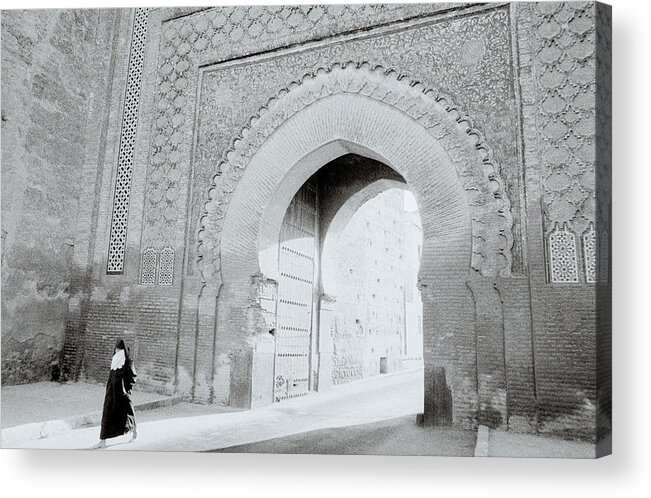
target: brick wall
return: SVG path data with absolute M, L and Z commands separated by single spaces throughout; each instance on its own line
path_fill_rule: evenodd
M 84 362 L 82 366 L 82 376 L 90 380 L 103 380 L 107 375 L 114 346 L 118 339 L 124 339 L 131 351 L 138 375 L 138 388 L 170 394 L 174 391 L 176 369 L 178 294 L 170 296 L 167 289 L 125 287 L 105 285 L 103 291 L 94 293 L 90 301 L 84 345 Z

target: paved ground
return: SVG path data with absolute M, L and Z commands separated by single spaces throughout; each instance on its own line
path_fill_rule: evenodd
M 105 388 L 103 384 L 41 382 L 26 385 L 8 386 L 2 386 L 1 393 L 1 428 L 7 428 L 30 423 L 62 419 L 73 416 L 85 414 L 102 410 Z M 167 396 L 139 391 L 134 391 L 132 398 L 135 405 L 161 400 Z
M 498 431 L 490 431 L 488 455 L 494 457 L 514 457 L 521 458 L 525 457 L 540 458 L 595 458 L 595 445 L 587 442 L 562 440 L 550 437 L 511 433 Z
M 415 423 L 416 414 L 422 412 L 423 390 L 421 369 L 377 377 L 335 388 L 326 393 L 318 393 L 258 409 L 243 411 L 222 407 L 183 403 L 147 411 L 137 411 L 139 438 L 129 443 L 130 435 L 110 440 L 107 450 L 256 452 L 261 453 L 289 453 L 465 456 L 473 454 L 476 437 L 475 432 L 417 427 Z M 18 432 L 33 425 L 28 423 L 82 415 L 101 408 L 104 390 L 102 385 L 41 383 L 28 386 L 2 387 L 2 426 Z M 561 440 L 544 437 L 490 431 L 488 456 L 593 458 L 594 446 L 588 443 Z M 99 428 L 95 426 L 73 430 L 48 432 L 51 436 L 36 440 L 38 433 L 29 441 L 17 438 L 3 440 L 3 447 L 66 449 L 90 449 L 98 440 Z M 136 392 L 134 398 L 137 404 L 161 399 L 158 395 Z
M 326 393 L 319 393 L 254 410 L 237 412 L 221 410 L 215 414 L 215 408 L 184 404 L 149 412 L 137 413 L 139 438 L 135 441 L 127 444 L 128 436 L 109 441 L 108 451 L 122 449 L 164 451 L 204 451 L 236 446 L 322 429 L 374 423 L 404 417 L 405 431 L 422 430 L 415 426 L 415 415 L 422 411 L 422 369 L 398 374 L 378 377 L 335 388 Z M 38 448 L 55 448 L 88 449 L 97 441 L 98 427 L 73 430 L 68 433 L 26 443 L 23 447 Z M 465 439 L 458 451 L 467 452 Z
M 357 455 L 400 455 L 473 456 L 475 444 L 475 433 L 471 431 L 446 430 L 417 427 L 414 417 L 408 416 L 376 423 L 324 429 L 259 442 L 220 449 L 213 451 L 224 453 L 260 453 L 305 454 Z

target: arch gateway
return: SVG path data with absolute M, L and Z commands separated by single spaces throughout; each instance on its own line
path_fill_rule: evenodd
M 103 379 L 106 356 L 118 335 L 134 346 L 141 387 L 198 402 L 253 408 L 277 401 L 276 343 L 269 331 L 279 326 L 279 286 L 283 279 L 282 234 L 286 213 L 308 189 L 312 189 L 314 272 L 309 281 L 304 391 L 326 391 L 332 386 L 330 331 L 338 287 L 321 269 L 332 256 L 337 238 L 354 212 L 369 199 L 395 186 L 413 193 L 423 229 L 418 284 L 422 301 L 424 424 L 476 428 L 480 423 L 498 429 L 596 438 L 609 419 L 611 394 L 597 389 L 597 368 L 608 364 L 607 334 L 598 334 L 595 301 L 607 314 L 609 209 L 608 192 L 597 192 L 597 171 L 608 173 L 607 154 L 596 150 L 596 137 L 609 132 L 597 118 L 597 73 L 609 71 L 608 62 L 594 48 L 610 43 L 597 4 L 573 2 L 545 4 L 313 6 L 106 10 L 96 20 L 111 49 L 100 61 L 88 122 L 102 123 L 84 146 L 88 163 L 80 167 L 88 185 L 80 194 L 71 280 L 62 322 L 65 333 L 58 350 L 67 379 Z M 86 53 L 89 63 L 101 49 L 90 45 Z M 327 166 L 338 175 L 318 174 Z M 322 193 L 325 182 L 335 194 Z
M 231 329 L 241 337 L 268 342 L 267 329 L 276 327 L 274 315 L 262 326 L 242 324 L 240 317 L 257 309 L 251 299 L 272 292 L 279 278 L 278 253 L 280 226 L 295 192 L 320 168 L 340 156 L 353 153 L 378 160 L 400 175 L 415 195 L 423 222 L 423 244 L 419 282 L 423 297 L 427 421 L 452 422 L 452 405 L 438 394 L 451 392 L 447 377 L 454 384 L 452 403 L 457 402 L 456 422 L 469 426 L 477 415 L 479 386 L 474 356 L 463 358 L 463 342 L 475 339 L 475 315 L 464 312 L 473 306 L 468 292 L 473 288 L 487 300 L 497 295 L 489 290 L 497 277 L 510 275 L 511 220 L 510 205 L 480 134 L 469 126 L 471 122 L 443 97 L 398 73 L 366 64 L 350 63 L 316 71 L 274 97 L 251 121 L 218 166 L 200 224 L 198 251 L 203 300 L 217 301 L 216 352 Z M 505 410 L 504 373 L 485 372 L 494 385 L 485 389 L 487 410 L 496 402 Z M 268 379 L 260 379 L 262 392 L 255 392 L 255 378 L 244 382 L 252 382 L 251 404 L 269 401 Z M 210 396 L 225 396 L 209 386 Z M 236 183 L 234 190 L 225 183 L 229 180 Z M 252 348 L 266 350 L 257 343 Z M 246 293 L 237 292 L 254 286 Z

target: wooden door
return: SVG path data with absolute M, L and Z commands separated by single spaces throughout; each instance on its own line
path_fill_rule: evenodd
M 274 375 L 274 400 L 278 401 L 307 394 L 309 390 L 310 372 L 310 356 L 315 267 L 314 262 L 317 239 L 316 235 L 317 221 L 316 187 L 310 184 L 305 184 L 294 197 L 287 211 L 281 228 L 280 241 L 277 317 Z

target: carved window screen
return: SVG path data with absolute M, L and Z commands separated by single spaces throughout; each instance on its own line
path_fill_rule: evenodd
M 145 44 L 147 29 L 148 9 L 138 8 L 135 12 L 132 38 L 130 52 L 119 152 L 113 204 L 108 256 L 107 269 L 107 274 L 122 274 L 124 269 L 124 258 L 127 230 L 130 191 L 134 157 L 134 151 L 140 96 Z
M 548 235 L 549 245 L 549 265 L 550 281 L 553 283 L 567 283 L 578 282 L 577 252 L 576 245 L 576 237 L 565 223 L 561 229 L 556 223 L 553 231 Z
M 165 247 L 161 252 L 159 261 L 158 284 L 165 286 L 171 286 L 173 282 L 174 260 L 174 250 L 170 247 Z
M 157 252 L 152 248 L 147 248 L 143 253 L 141 265 L 141 285 L 156 285 L 156 277 L 158 257 Z

